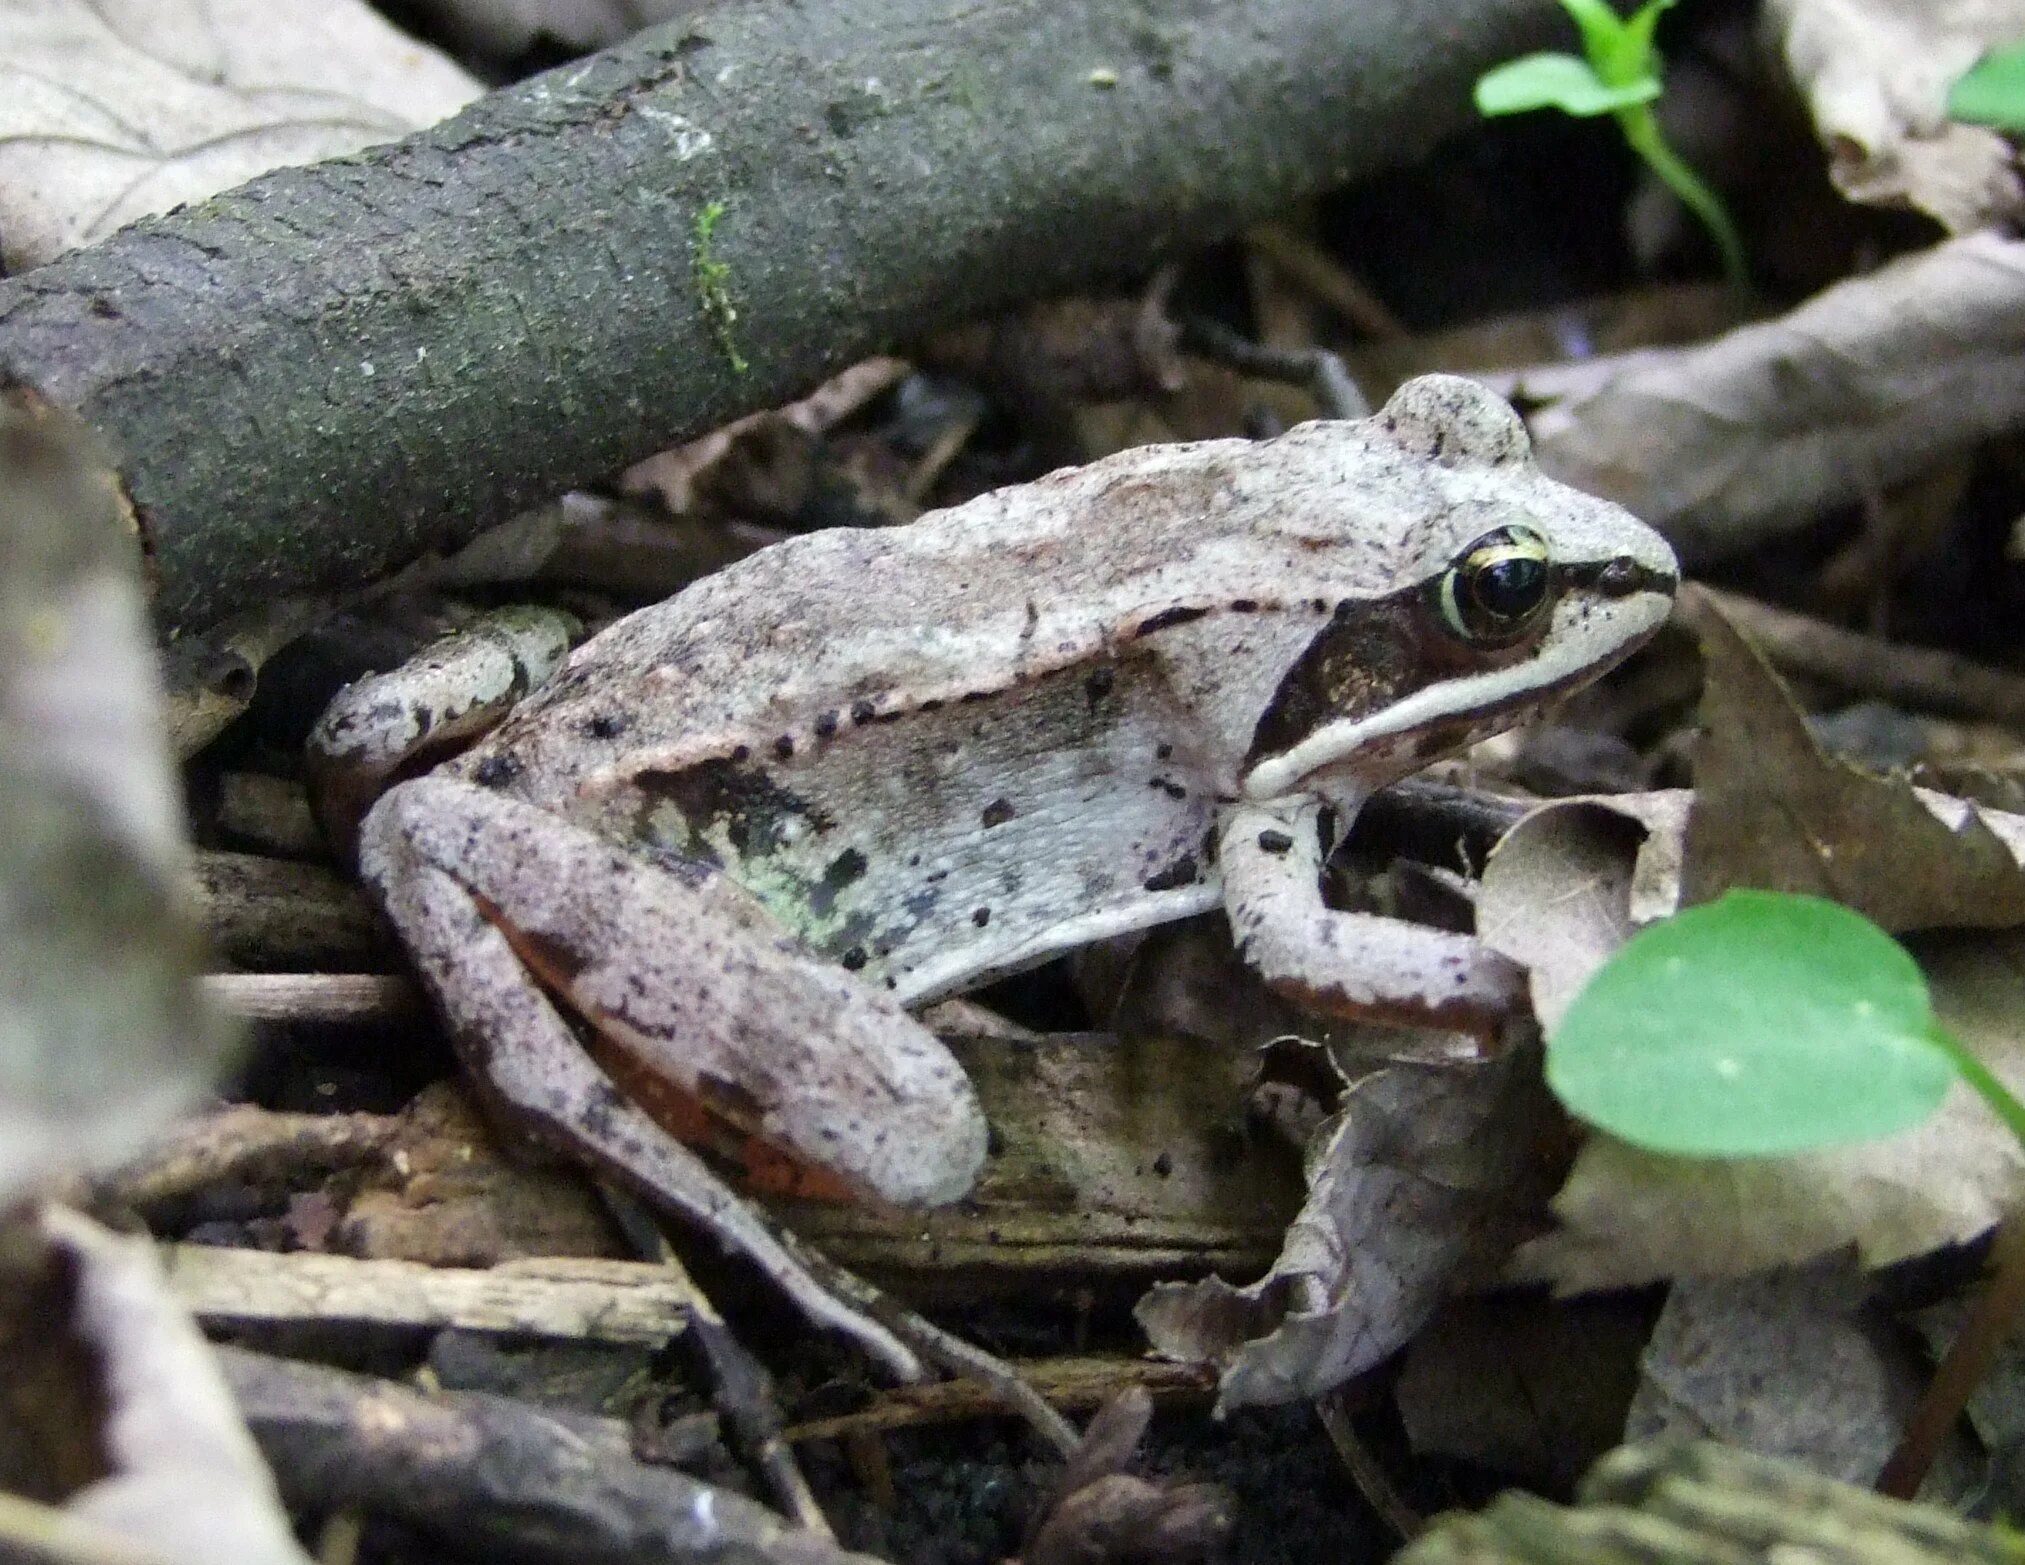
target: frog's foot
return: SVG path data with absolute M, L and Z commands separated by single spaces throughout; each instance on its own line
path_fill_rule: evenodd
M 887 997 L 798 948 L 748 895 L 714 870 L 684 874 L 640 860 L 545 812 L 462 781 L 430 777 L 396 787 L 368 816 L 361 833 L 360 867 L 400 931 L 472 1072 L 514 1118 L 701 1225 L 763 1266 L 811 1318 L 846 1332 L 905 1377 L 919 1374 L 919 1360 L 883 1326 L 837 1300 L 791 1253 L 765 1218 L 727 1188 L 650 1113 L 656 1097 L 702 1106 L 780 1150 L 831 1169 L 851 1185 L 897 1203 L 949 1201 L 969 1190 L 984 1156 L 986 1125 L 966 1077 L 938 1041 Z M 591 1024 L 599 1059 L 586 1054 L 556 1001 Z
M 1219 860 L 1232 929 L 1244 957 L 1273 988 L 1298 1003 L 1329 1014 L 1452 1030 L 1491 1043 L 1527 1005 L 1524 974 L 1516 965 L 1473 938 L 1385 917 L 1330 909 L 1321 899 L 1320 879 L 1326 856 L 1317 801 L 1239 806 L 1229 809 L 1219 826 Z

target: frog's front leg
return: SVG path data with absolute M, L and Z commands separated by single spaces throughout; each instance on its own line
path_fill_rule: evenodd
M 918 1373 L 918 1361 L 883 1327 L 840 1304 L 796 1262 L 761 1217 L 653 1118 L 651 1098 L 668 1093 L 884 1199 L 913 1204 L 952 1200 L 969 1189 L 985 1155 L 985 1122 L 968 1081 L 942 1044 L 887 997 L 800 949 L 744 890 L 704 866 L 688 874 L 642 860 L 536 807 L 452 778 L 426 777 L 393 789 L 370 813 L 361 832 L 360 868 L 394 921 L 445 1016 L 467 1067 L 514 1117 L 740 1248 L 777 1278 L 813 1319 L 847 1332 L 905 1376 Z M 580 1045 L 557 1002 L 591 1025 L 604 1069 Z
M 1331 845 L 1324 840 L 1322 801 L 1305 798 L 1228 806 L 1219 823 L 1219 861 L 1233 934 L 1244 957 L 1274 988 L 1300 1004 L 1326 1013 L 1450 1029 L 1491 1041 L 1526 1002 L 1521 969 L 1472 938 L 1380 916 L 1331 909 L 1322 901 L 1321 876 Z

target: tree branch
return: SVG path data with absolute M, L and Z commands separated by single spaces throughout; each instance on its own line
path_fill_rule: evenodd
M 1464 119 L 1474 72 L 1540 37 L 1556 8 L 1541 0 L 977 0 L 954 6 L 927 0 L 751 0 L 712 8 L 491 96 L 438 127 L 355 157 L 273 174 L 0 285 L 0 365 L 96 424 L 118 443 L 155 574 L 157 616 L 166 629 L 197 629 L 281 594 L 361 584 L 430 547 L 450 547 L 506 514 L 750 410 L 775 404 L 876 346 L 1037 295 L 1129 273 L 1175 247 L 1226 234 L 1297 196 L 1409 157 Z

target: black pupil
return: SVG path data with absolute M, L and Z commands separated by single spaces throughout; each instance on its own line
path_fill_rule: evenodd
M 1478 567 L 1470 573 L 1470 591 L 1476 602 L 1486 614 L 1501 620 L 1520 619 L 1531 613 L 1541 602 L 1547 586 L 1547 570 L 1543 560 L 1523 556 L 1507 556 Z

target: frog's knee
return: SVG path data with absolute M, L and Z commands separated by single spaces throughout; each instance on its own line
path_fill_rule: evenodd
M 441 863 L 444 834 L 451 829 L 471 824 L 481 813 L 486 792 L 460 780 L 429 775 L 398 784 L 375 801 L 358 826 L 356 854 L 360 870 L 369 882 L 378 882 L 389 870 L 405 862 Z

